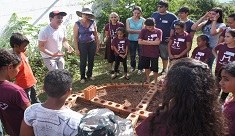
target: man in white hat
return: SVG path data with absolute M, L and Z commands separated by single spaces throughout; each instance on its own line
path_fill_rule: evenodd
M 62 51 L 62 44 L 66 49 L 67 47 L 68 53 L 70 53 L 74 51 L 74 50 L 69 44 L 66 38 L 66 32 L 65 28 L 61 27 L 61 25 L 63 21 L 63 17 L 67 15 L 67 13 L 58 11 L 51 11 L 49 15 L 50 23 L 49 25 L 42 29 L 41 30 L 39 33 L 38 38 L 39 44 L 38 46 L 42 57 L 45 64 L 49 71 L 56 69 L 64 69 L 64 62 L 65 64 L 64 58 L 64 54 Z

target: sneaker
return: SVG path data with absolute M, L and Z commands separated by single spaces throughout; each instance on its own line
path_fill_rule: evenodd
M 81 79 L 80 82 L 80 83 L 84 84 L 82 83 L 85 83 L 85 79 Z
M 90 80 L 94 81 L 95 79 L 95 77 L 89 77 Z
M 132 67 L 131 66 L 130 72 L 134 72 L 136 70 Z
M 112 74 L 111 77 L 113 79 L 115 79 L 117 76 L 117 74 Z
M 138 70 L 137 75 L 141 75 L 143 72 L 143 70 Z

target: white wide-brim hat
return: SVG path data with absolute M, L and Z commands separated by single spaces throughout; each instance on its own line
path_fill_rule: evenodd
M 95 17 L 91 10 L 92 9 L 86 8 L 82 8 L 82 11 L 76 11 L 76 14 L 80 17 L 82 17 L 82 14 L 86 14 L 90 16 L 91 19 L 94 19 Z

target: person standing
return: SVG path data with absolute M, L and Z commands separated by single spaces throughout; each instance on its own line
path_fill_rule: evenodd
M 86 79 L 94 80 L 96 79 L 92 76 L 93 72 L 92 74 L 94 63 L 94 58 L 97 51 L 98 53 L 99 47 L 99 42 L 97 28 L 95 21 L 93 20 L 95 17 L 92 12 L 91 9 L 87 8 L 83 8 L 82 11 L 78 11 L 76 12 L 78 16 L 82 18 L 75 23 L 73 31 L 74 37 L 74 41 L 76 54 L 80 56 L 80 72 L 81 78 L 80 83 L 85 83 Z M 86 68 L 87 62 L 88 60 L 88 68 L 87 72 L 86 72 Z M 85 74 L 85 72 L 86 73 L 86 77 Z
M 170 35 L 170 28 L 173 21 L 177 19 L 176 15 L 168 11 L 167 12 L 168 6 L 168 2 L 164 1 L 159 1 L 161 2 L 156 3 L 158 10 L 158 11 L 153 13 L 152 16 L 155 20 L 156 27 L 162 30 L 163 34 L 162 36 L 162 40 L 159 47 L 160 51 L 160 56 L 162 60 L 163 66 L 163 68 L 161 74 L 165 74 L 167 69 L 168 63 L 168 43 Z
M 35 86 L 35 85 L 37 82 L 37 81 L 29 64 L 29 62 L 28 58 L 25 53 L 28 45 L 29 43 L 29 41 L 26 36 L 25 36 L 20 33 L 13 33 L 11 37 L 10 38 L 10 45 L 12 48 L 13 53 L 15 53 L 21 60 L 21 64 L 19 68 L 19 71 L 16 77 L 15 82 L 16 84 L 24 89 L 27 95 L 31 102 L 31 104 L 38 103 L 40 102 L 38 98 L 37 97 Z
M 110 73 L 113 74 L 114 74 L 114 68 L 113 64 L 115 60 L 115 57 L 113 49 L 111 48 L 111 44 L 113 40 L 113 39 L 117 37 L 117 31 L 116 33 L 117 28 L 122 27 L 124 27 L 124 24 L 121 22 L 119 22 L 119 16 L 116 12 L 112 12 L 109 16 L 109 23 L 105 25 L 104 32 L 105 30 L 105 41 L 106 45 L 105 52 L 105 59 L 107 59 L 111 66 Z
M 212 49 L 216 47 L 218 43 L 219 37 L 222 32 L 225 28 L 226 27 L 224 23 L 223 22 L 223 13 L 221 8 L 216 7 L 214 8 L 213 8 L 199 19 L 199 20 L 192 25 L 192 30 L 201 30 L 203 34 L 207 35 L 209 38 L 210 48 Z M 215 58 L 213 55 L 209 60 L 208 64 L 209 64 L 210 69 L 212 69 L 212 66 Z
M 146 82 L 149 83 L 150 81 L 150 72 L 153 71 L 154 75 L 154 79 L 155 83 L 157 83 L 158 73 L 158 67 L 159 49 L 159 45 L 162 39 L 162 31 L 159 29 L 155 27 L 154 19 L 152 18 L 148 18 L 145 22 L 145 28 L 141 30 L 141 32 L 138 39 L 138 42 L 141 46 L 141 62 L 143 65 L 144 70 L 145 68 Z
M 225 29 L 224 30 L 221 34 L 219 38 L 218 44 L 219 43 L 220 43 L 224 42 L 225 34 L 226 32 L 232 29 L 235 29 L 235 13 L 231 14 L 230 14 L 227 19 L 227 26 L 229 26 Z
M 0 101 L 0 119 L 3 125 L 5 131 L 8 135 L 13 136 L 19 136 L 21 123 L 23 119 L 25 109 L 29 106 L 30 106 L 30 102 L 28 98 L 27 97 L 26 93 L 22 88 L 17 85 L 13 83 L 12 83 L 8 81 L 15 78 L 15 77 L 18 73 L 20 68 L 21 62 L 20 58 L 17 55 L 13 54 L 5 49 L 0 49 Z
M 191 27 L 194 23 L 193 21 L 188 18 L 189 14 L 189 10 L 190 11 L 188 7 L 181 7 L 178 11 L 178 17 L 180 18 L 174 21 L 173 22 L 171 26 L 171 30 L 170 34 L 171 36 L 175 33 L 175 29 L 174 28 L 176 23 L 181 22 L 179 21 L 184 22 L 185 22 L 185 30 L 192 38 L 193 39 L 195 31 L 191 29 Z
M 130 60 L 131 70 L 129 71 L 133 72 L 135 71 L 136 65 L 136 53 L 138 50 L 138 55 L 139 59 L 138 64 L 138 74 L 140 75 L 142 73 L 143 67 L 141 65 L 141 61 L 140 63 L 141 58 L 140 53 L 140 45 L 138 44 L 138 40 L 139 34 L 144 27 L 144 22 L 145 20 L 142 16 L 141 18 L 142 11 L 141 7 L 137 6 L 135 6 L 132 11 L 133 15 L 133 16 L 127 19 L 126 22 L 126 29 L 128 33 L 128 38 L 130 41 L 130 50 L 129 48 L 130 53 L 130 57 L 131 61 Z
M 74 50 L 69 44 L 66 38 L 66 30 L 61 25 L 63 21 L 63 17 L 67 15 L 67 13 L 58 11 L 53 11 L 49 13 L 50 24 L 48 25 L 39 32 L 38 39 L 39 43 L 38 45 L 41 55 L 43 59 L 44 63 L 48 69 L 50 71 L 54 69 L 64 69 L 65 62 L 64 59 L 64 54 L 62 51 L 62 45 L 67 49 L 69 53 L 73 52 Z

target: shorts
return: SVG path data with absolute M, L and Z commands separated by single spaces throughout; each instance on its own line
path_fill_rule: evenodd
M 64 69 L 65 61 L 63 57 L 57 57 L 55 58 L 43 58 L 44 63 L 48 69 L 50 71 L 56 69 Z
M 159 46 L 160 53 L 160 57 L 164 60 L 168 60 L 168 55 L 169 57 L 168 52 L 168 44 L 166 43 L 161 43 Z
M 141 58 L 141 62 L 143 66 L 144 69 L 149 69 L 154 72 L 158 72 L 158 58 L 155 58 L 142 56 Z

